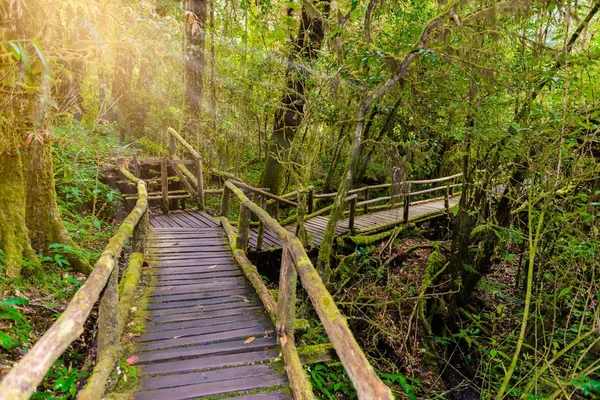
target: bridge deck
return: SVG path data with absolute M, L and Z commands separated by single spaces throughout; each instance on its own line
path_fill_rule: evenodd
M 403 209 L 401 205 L 400 207 L 359 215 L 355 217 L 355 229 L 362 230 L 399 221 L 403 221 Z M 328 216 L 317 216 L 305 221 L 305 226 L 312 239 L 311 246 L 318 247 L 323 239 L 323 234 L 326 228 L 328 221 Z M 409 221 L 414 220 L 428 214 L 445 211 L 444 200 L 438 200 L 410 206 L 409 211 Z M 337 234 L 343 234 L 349 231 L 349 220 L 346 218 L 339 222 L 336 228 Z M 454 197 L 449 199 L 449 206 L 452 207 L 459 203 L 459 197 Z M 286 229 L 291 232 L 295 232 L 295 224 L 286 226 Z
M 218 396 L 224 399 L 233 397 L 237 400 L 275 400 L 292 398 L 286 393 L 287 381 L 280 357 L 273 326 L 252 288 L 233 259 L 224 232 L 215 220 L 206 213 L 192 212 L 179 213 L 151 217 L 151 228 L 147 233 L 146 257 L 158 281 L 151 294 L 148 309 L 149 319 L 146 333 L 135 339 L 139 343 L 138 363 L 141 367 L 141 390 L 134 395 L 135 399 L 144 400 L 166 399 L 171 400 Z

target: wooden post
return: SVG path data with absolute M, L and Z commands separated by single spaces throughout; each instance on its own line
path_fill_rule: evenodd
M 260 251 L 262 248 L 264 237 L 264 229 L 265 231 L 264 223 L 259 218 L 259 224 L 257 237 L 256 248 L 255 246 L 256 251 Z M 267 203 L 267 199 L 263 196 L 259 196 L 260 205 L 263 210 L 266 210 Z
M 236 243 L 236 247 L 241 250 L 246 251 L 248 246 L 249 230 L 250 221 L 249 214 L 249 209 L 242 203 L 240 203 L 240 209 L 238 225 L 238 233 Z
M 403 219 L 405 224 L 408 223 L 409 217 L 410 198 L 411 184 L 409 181 L 406 185 L 406 192 L 404 195 Z
M 140 166 L 137 159 L 135 152 L 132 156 L 133 165 L 134 169 L 134 173 L 135 177 L 140 178 L 141 178 L 141 173 Z
M 107 354 L 105 350 L 111 347 L 117 347 L 120 343 L 120 337 L 119 316 L 117 311 L 119 302 L 118 295 L 118 267 L 115 259 L 115 266 L 112 270 L 107 283 L 101 295 L 99 304 L 98 325 L 99 329 L 98 336 L 98 354 Z
M 444 199 L 444 206 L 448 213 L 449 213 L 449 196 L 450 192 L 449 185 L 446 185 Z
M 225 184 L 223 191 L 221 205 L 221 211 L 220 215 L 226 218 L 227 218 L 231 191 Z
M 146 210 L 137 225 L 135 226 L 132 237 L 132 251 L 137 252 L 143 253 L 145 232 L 149 224 L 149 214 L 147 210 Z
M 281 347 L 290 386 L 294 399 L 309 400 L 315 400 L 311 385 L 301 365 L 295 344 L 294 336 L 296 295 L 297 272 L 288 249 L 285 245 L 282 249 L 282 254 L 279 287 L 279 295 L 277 305 L 277 320 L 276 327 L 279 343 Z
M 197 202 L 199 210 L 203 211 L 205 208 L 205 202 L 203 184 L 203 168 L 201 159 L 196 159 L 196 175 L 198 184 L 197 187 Z
M 370 195 L 370 191 L 368 187 L 366 190 L 365 188 L 365 201 L 369 200 Z M 368 213 L 368 204 L 365 204 L 363 209 L 363 213 Z
M 314 211 L 314 188 L 311 186 L 310 186 L 307 191 L 308 191 L 308 201 L 307 199 L 308 205 L 308 214 L 312 214 Z
M 349 217 L 349 230 L 351 235 L 354 235 L 355 228 L 354 227 L 356 208 L 357 197 L 355 194 L 349 201 L 349 210 L 350 208 Z
M 170 159 L 174 159 L 176 155 L 176 145 L 174 136 L 169 132 L 168 135 L 168 145 L 169 157 Z
M 282 254 L 280 276 L 277 315 L 277 329 L 280 340 L 283 335 L 287 335 L 288 340 L 294 340 L 295 315 L 296 293 L 297 273 L 288 249 L 285 245 L 282 249 Z
M 169 214 L 168 186 L 168 167 L 166 159 L 161 159 L 161 177 L 162 199 L 162 210 L 164 214 Z

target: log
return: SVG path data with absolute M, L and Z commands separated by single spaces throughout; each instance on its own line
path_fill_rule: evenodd
M 139 198 L 134 209 L 126 218 L 115 235 L 110 240 L 87 280 L 74 296 L 66 309 L 52 326 L 37 342 L 33 347 L 12 369 L 0 384 L 0 399 L 9 399 L 13 400 L 28 399 L 33 393 L 55 361 L 60 357 L 70 344 L 80 336 L 83 331 L 85 322 L 106 284 L 116 264 L 118 258 L 126 241 L 132 236 L 134 229 L 146 211 L 148 206 L 146 184 L 138 178 L 137 183 Z

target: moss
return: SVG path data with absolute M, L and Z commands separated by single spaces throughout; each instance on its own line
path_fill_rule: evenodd
M 311 364 L 333 360 L 336 356 L 335 350 L 332 343 L 325 343 L 321 344 L 298 347 L 298 354 L 303 365 L 304 364 Z

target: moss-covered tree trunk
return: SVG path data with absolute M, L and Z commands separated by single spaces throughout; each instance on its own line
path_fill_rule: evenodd
M 26 193 L 22 170 L 21 154 L 15 149 L 11 151 L 7 150 L 0 153 L 0 249 L 4 254 L 4 263 L 6 276 L 14 277 L 20 275 L 23 264 L 24 258 L 36 259 L 35 253 L 30 245 L 28 231 L 26 227 Z
M 267 187 L 275 194 L 280 194 L 284 178 L 285 164 L 288 158 L 290 149 L 295 136 L 303 121 L 307 106 L 306 97 L 306 92 L 309 85 L 310 71 L 304 64 L 315 60 L 324 38 L 324 23 L 321 15 L 313 15 L 303 6 L 299 30 L 291 54 L 288 59 L 286 74 L 285 90 L 278 108 L 275 113 L 274 128 L 269 141 L 267 159 L 261 182 L 261 187 Z M 329 10 L 329 0 L 315 0 L 314 6 L 326 15 Z

